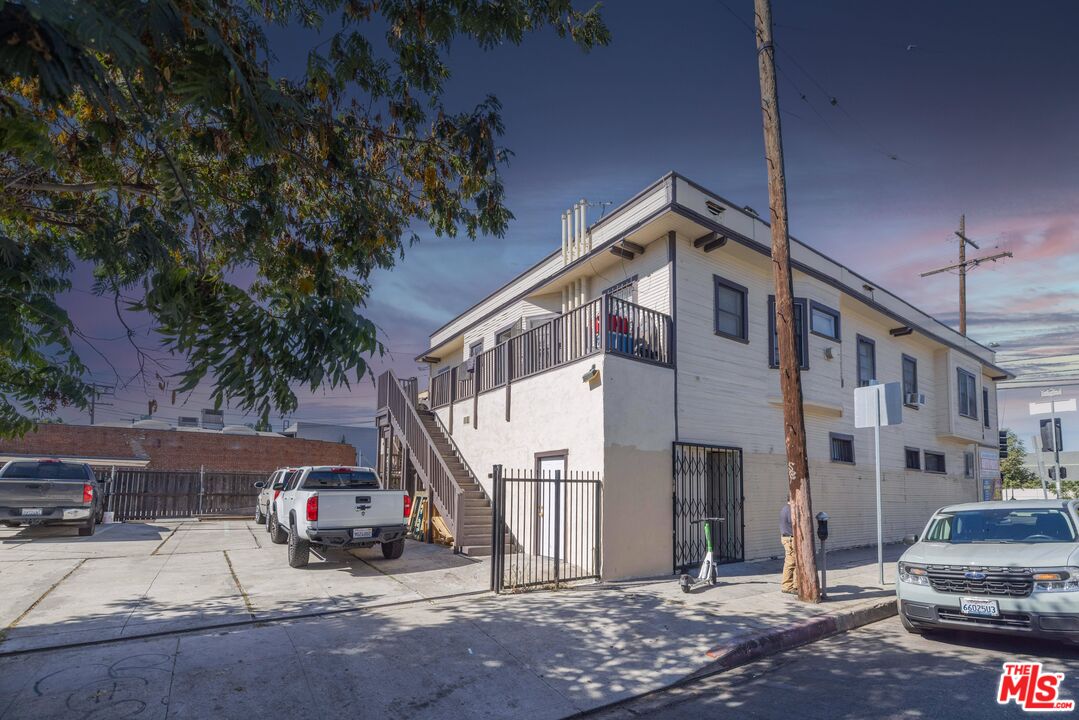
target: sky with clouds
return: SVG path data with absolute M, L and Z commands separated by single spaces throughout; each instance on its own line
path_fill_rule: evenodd
M 1079 19 L 1079 5 L 1054 2 L 814 2 L 775 0 L 773 8 L 792 234 L 950 323 L 957 323 L 957 277 L 950 273 L 920 279 L 920 272 L 956 262 L 958 217 L 965 212 L 967 234 L 982 246 L 970 256 L 1010 250 L 1015 258 L 978 267 L 968 278 L 969 334 L 983 344 L 996 343 L 1001 363 L 1021 361 L 1026 370 L 1079 368 L 1079 52 L 1072 36 Z M 430 332 L 554 249 L 560 242 L 560 213 L 578 198 L 619 203 L 672 169 L 732 200 L 767 213 L 767 198 L 751 0 L 616 0 L 603 8 L 613 44 L 586 54 L 548 32 L 485 53 L 460 40 L 451 49 L 447 105 L 464 110 L 494 93 L 504 105 L 505 144 L 514 154 L 504 169 L 508 205 L 516 217 L 504 238 L 458 239 L 424 237 L 393 270 L 376 272 L 367 314 L 380 326 L 389 354 L 372 362 L 373 368 L 393 367 L 402 375 L 423 374 L 415 362 Z M 135 361 L 110 302 L 91 296 L 89 273 L 80 270 L 64 303 L 102 354 L 84 347 L 86 363 L 104 383 L 132 374 Z M 350 424 L 370 422 L 375 390 L 369 380 L 353 388 L 301 394 L 295 418 Z M 200 387 L 178 408 L 154 380 L 119 388 L 112 408 L 102 408 L 97 420 L 120 420 L 144 413 L 150 396 L 159 400 L 158 416 L 169 419 L 205 405 L 208 392 Z M 278 32 L 272 36 L 281 71 L 293 74 L 316 37 Z M 152 329 L 136 323 L 142 344 L 153 343 Z M 171 358 L 158 370 L 163 375 L 182 361 Z M 86 421 L 85 414 L 68 413 L 67 421 Z

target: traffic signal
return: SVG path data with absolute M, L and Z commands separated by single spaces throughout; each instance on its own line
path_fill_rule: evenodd
M 1055 427 L 1056 443 L 1054 448 L 1053 439 L 1050 430 L 1051 419 L 1041 419 L 1040 424 L 1042 452 L 1050 452 L 1054 450 L 1063 451 L 1061 418 L 1055 418 Z
M 1066 480 L 1068 475 L 1066 467 L 1060 466 L 1060 480 Z M 1055 467 L 1050 467 L 1048 470 L 1049 478 L 1055 481 L 1056 479 Z

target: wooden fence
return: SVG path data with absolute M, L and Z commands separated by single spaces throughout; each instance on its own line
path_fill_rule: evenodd
M 98 477 L 107 481 L 106 509 L 114 511 L 116 520 L 143 520 L 210 515 L 253 515 L 258 489 L 253 486 L 255 482 L 266 480 L 271 473 L 245 473 L 205 471 L 157 471 L 137 469 L 117 469 L 114 477 L 109 481 L 110 472 L 99 472 Z

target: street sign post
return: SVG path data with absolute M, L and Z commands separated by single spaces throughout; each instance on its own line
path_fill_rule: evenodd
M 1057 432 L 1057 413 L 1068 412 L 1075 412 L 1077 408 L 1076 398 L 1071 398 L 1067 400 L 1055 400 L 1051 399 L 1047 402 L 1037 402 L 1029 404 L 1030 415 L 1050 413 L 1049 433 L 1051 449 L 1053 453 L 1053 473 L 1056 484 L 1056 491 L 1058 499 L 1062 497 L 1061 468 L 1059 455 L 1061 450 Z M 1043 398 L 1055 398 L 1063 395 L 1060 388 L 1047 388 L 1040 393 Z M 1039 456 L 1042 448 L 1039 446 Z
M 880 586 L 885 584 L 884 574 L 882 518 L 882 487 L 880 453 L 880 426 L 885 425 L 896 425 L 902 423 L 902 388 L 899 382 L 881 384 L 878 383 L 856 388 L 854 393 L 855 409 L 855 428 L 873 427 L 874 432 L 878 562 Z

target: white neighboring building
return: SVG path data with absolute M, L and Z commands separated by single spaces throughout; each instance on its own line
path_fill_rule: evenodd
M 777 517 L 786 493 L 783 423 L 773 338 L 770 230 L 762 219 L 672 172 L 588 227 L 577 209 L 563 219 L 563 246 L 436 331 L 422 360 L 432 364 L 428 404 L 437 420 L 420 411 L 434 444 L 459 462 L 488 495 L 490 467 L 537 468 L 599 472 L 603 481 L 601 524 L 602 576 L 609 578 L 667 574 L 700 561 L 700 531 L 689 521 L 706 513 L 727 518 L 718 546 L 725 562 L 780 554 Z M 870 381 L 903 381 L 910 400 L 901 426 L 881 430 L 886 541 L 921 531 L 930 512 L 945 504 L 976 499 L 975 448 L 997 448 L 996 382 L 1010 376 L 996 364 L 993 351 L 965 337 L 835 261 L 792 238 L 794 282 L 814 512 L 825 509 L 831 517 L 831 547 L 856 546 L 876 541 L 872 431 L 853 429 L 853 389 Z M 388 390 L 380 388 L 380 421 L 387 434 L 409 435 Z M 455 503 L 444 498 L 439 511 L 453 515 Z M 439 472 L 456 475 L 448 460 Z

